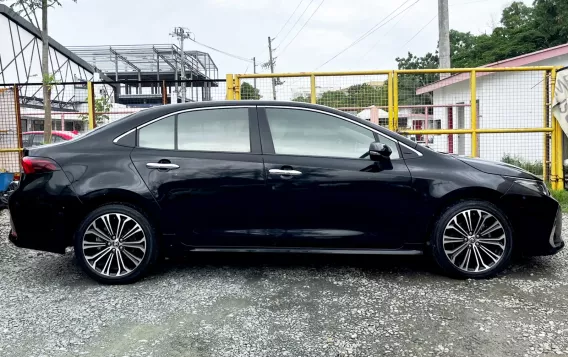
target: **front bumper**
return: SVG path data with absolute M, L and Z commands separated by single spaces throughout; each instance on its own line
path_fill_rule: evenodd
M 553 198 L 548 195 L 537 193 L 515 184 L 509 190 L 501 199 L 500 205 L 504 210 L 509 219 L 513 229 L 514 249 L 518 254 L 528 256 L 552 255 L 561 250 L 565 244 L 562 237 L 562 214 L 559 203 Z
M 550 235 L 548 243 L 549 243 L 550 249 L 548 254 L 554 254 L 560 250 L 564 247 L 565 243 L 562 237 L 562 215 L 560 207 L 557 212 L 554 224 L 552 229 Z

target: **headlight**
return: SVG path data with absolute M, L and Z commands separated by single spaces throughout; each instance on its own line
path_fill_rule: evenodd
M 519 179 L 514 182 L 526 188 L 541 194 L 548 196 L 550 196 L 550 193 L 545 183 L 541 181 L 531 180 L 523 180 Z

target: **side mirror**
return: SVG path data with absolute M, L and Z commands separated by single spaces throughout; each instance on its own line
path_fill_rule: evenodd
M 377 142 L 372 142 L 370 145 L 369 149 L 369 153 L 371 160 L 376 161 L 385 160 L 389 160 L 389 158 L 392 153 L 392 152 L 391 148 L 387 145 L 383 143 Z

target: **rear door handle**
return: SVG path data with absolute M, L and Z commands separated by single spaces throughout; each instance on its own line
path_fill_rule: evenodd
M 290 176 L 298 176 L 302 175 L 302 172 L 295 170 L 290 170 L 274 169 L 270 169 L 269 172 L 269 174 L 273 175 Z
M 147 163 L 146 166 L 149 169 L 153 169 L 170 170 L 179 169 L 179 165 L 170 163 Z

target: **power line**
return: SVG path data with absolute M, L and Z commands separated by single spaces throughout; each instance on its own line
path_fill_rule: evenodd
M 365 54 L 358 59 L 361 60 L 367 56 L 380 42 L 382 38 L 381 38 L 374 44 L 373 44 Z M 404 17 L 403 15 L 384 35 L 385 36 L 389 34 L 391 30 L 397 26 Z M 411 5 L 395 16 L 394 16 L 391 20 L 403 14 L 413 6 Z
M 298 23 L 303 16 L 314 0 L 311 0 L 307 6 L 300 15 L 296 21 L 289 30 L 284 37 L 280 42 L 280 44 L 282 44 L 292 31 L 294 28 Z
M 433 21 L 438 17 L 438 14 L 437 14 L 426 24 L 413 36 L 403 45 L 399 48 L 399 50 L 403 48 L 407 45 L 416 37 Z
M 300 1 L 292 13 L 284 24 L 278 32 L 274 38 L 276 39 L 289 22 L 300 6 L 304 0 L 300 0 Z
M 292 39 L 284 48 L 280 53 L 280 57 L 290 45 L 293 41 L 294 41 L 304 28 L 311 19 L 319 9 L 325 1 L 326 0 L 322 0 L 321 2 L 308 19 L 303 25 L 300 29 Z
M 343 53 L 363 40 L 371 34 L 385 25 L 393 19 L 387 20 L 389 17 L 409 2 L 412 0 L 406 0 L 403 4 L 398 7 L 384 18 L 381 20 L 365 33 L 345 48 L 328 60 L 321 65 L 316 68 L 316 70 L 322 67 L 336 58 Z M 411 6 L 412 6 L 421 0 L 416 0 Z
M 230 53 L 225 51 L 221 50 L 215 48 L 199 42 L 192 38 L 190 38 L 190 40 L 200 45 L 212 50 L 226 55 L 233 58 L 243 61 L 247 62 L 252 63 L 252 59 L 250 59 L 236 55 Z

